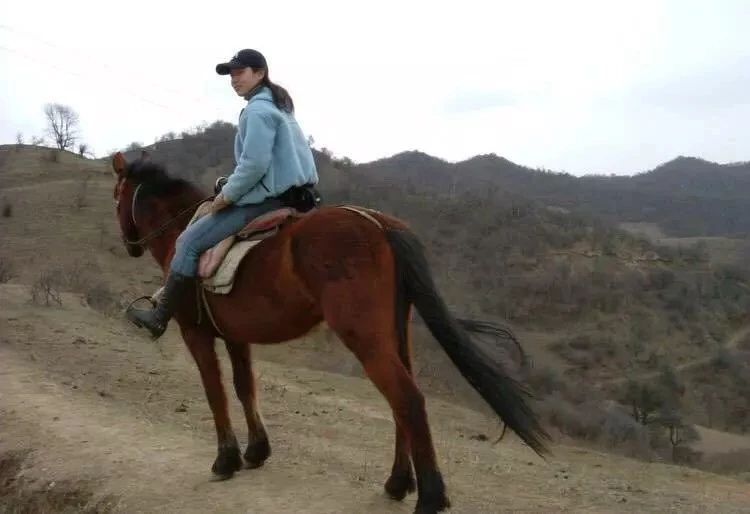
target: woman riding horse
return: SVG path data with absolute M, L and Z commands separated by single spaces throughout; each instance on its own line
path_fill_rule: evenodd
M 162 335 L 174 313 L 176 300 L 188 290 L 198 274 L 199 260 L 202 253 L 243 228 L 252 220 L 263 214 L 282 207 L 279 196 L 293 187 L 317 184 L 318 176 L 311 150 L 294 115 L 294 104 L 288 92 L 270 80 L 266 59 L 259 51 L 244 48 L 227 61 L 216 66 L 218 75 L 231 75 L 231 88 L 248 102 L 240 115 L 234 147 L 236 167 L 211 205 L 210 214 L 189 225 L 178 240 L 164 289 L 153 309 L 128 309 L 128 318 L 140 327 L 145 327 L 155 339 Z

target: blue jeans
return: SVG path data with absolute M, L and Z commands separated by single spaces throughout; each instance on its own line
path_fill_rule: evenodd
M 198 273 L 200 255 L 231 235 L 238 232 L 251 221 L 261 215 L 283 207 L 282 201 L 275 199 L 267 199 L 261 203 L 241 206 L 232 205 L 223 209 L 217 213 L 206 215 L 187 227 L 177 240 L 175 254 L 171 262 L 171 270 L 185 276 L 196 277 Z

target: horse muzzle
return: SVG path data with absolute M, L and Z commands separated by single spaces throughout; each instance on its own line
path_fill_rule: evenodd
M 123 243 L 129 256 L 137 258 L 142 256 L 144 252 L 143 246 L 135 244 L 129 242 L 123 238 Z

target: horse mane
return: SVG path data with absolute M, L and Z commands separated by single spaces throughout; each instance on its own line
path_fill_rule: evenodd
M 128 164 L 127 169 L 127 177 L 134 183 L 141 186 L 141 193 L 145 196 L 153 196 L 158 198 L 186 193 L 190 195 L 191 193 L 203 196 L 202 192 L 200 187 L 190 181 L 177 177 L 171 176 L 167 171 L 166 167 L 162 164 L 147 160 L 138 159 Z

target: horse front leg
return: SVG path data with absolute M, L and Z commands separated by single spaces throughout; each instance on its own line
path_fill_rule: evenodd
M 244 457 L 249 468 L 257 468 L 262 466 L 271 453 L 271 450 L 266 430 L 258 408 L 257 393 L 252 366 L 250 343 L 235 343 L 226 341 L 226 347 L 230 357 L 233 369 L 233 380 L 237 396 L 243 406 L 248 426 L 248 445 Z
M 228 410 L 226 395 L 222 384 L 220 367 L 215 349 L 214 336 L 208 332 L 201 331 L 194 326 L 187 330 L 182 330 L 183 338 L 189 349 L 199 369 L 205 393 L 213 415 L 217 435 L 218 447 L 218 455 L 212 467 L 213 473 L 222 479 L 227 479 L 232 477 L 234 473 L 242 468 L 242 459 L 237 440 L 231 426 Z

